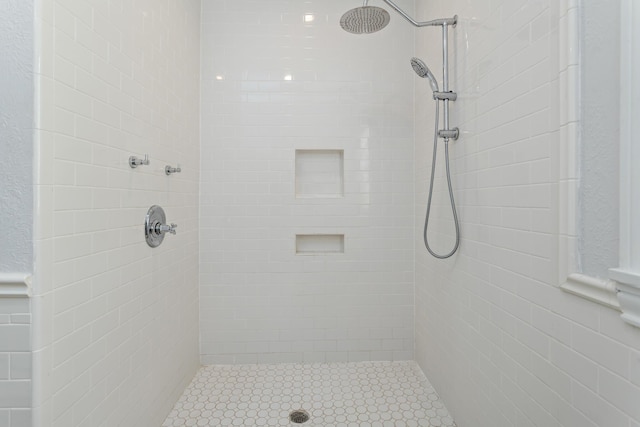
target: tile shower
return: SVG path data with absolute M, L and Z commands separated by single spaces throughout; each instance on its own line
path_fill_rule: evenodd
M 345 10 L 335 2 L 288 2 L 278 3 L 204 1 L 203 6 L 202 53 L 201 139 L 200 342 L 203 363 L 334 362 L 411 359 L 413 354 L 413 78 L 407 60 L 413 52 L 413 30 L 397 19 L 385 31 L 366 38 L 346 33 L 336 24 Z
M 635 396 L 640 396 L 640 348 L 637 330 L 621 323 L 616 312 L 558 291 L 555 277 L 559 231 L 558 182 L 563 175 L 555 149 L 561 143 L 558 74 L 565 69 L 557 50 L 572 1 L 397 1 L 420 18 L 460 15 L 450 52 L 459 100 L 451 112 L 463 132 L 452 153 L 464 240 L 457 258 L 441 263 L 425 256 L 420 235 L 430 154 L 431 101 L 427 87 L 413 75 L 408 58 L 418 55 L 438 71 L 437 30 L 414 30 L 395 15 L 385 31 L 364 37 L 344 33 L 337 24 L 341 15 L 359 1 L 157 0 L 35 0 L 36 100 L 35 129 L 35 266 L 30 309 L 11 324 L 30 321 L 32 365 L 19 375 L 33 380 L 31 408 L 0 408 L 0 426 L 161 426 L 177 401 L 174 418 L 197 392 L 186 388 L 201 364 L 206 364 L 192 384 L 199 390 L 216 390 L 201 378 L 232 373 L 288 368 L 297 375 L 311 369 L 361 369 L 396 366 L 398 378 L 423 387 L 417 399 L 432 395 L 424 371 L 460 426 L 640 426 Z M 154 250 L 145 245 L 140 225 L 150 205 L 162 204 L 179 233 Z M 151 164 L 132 171 L 127 165 L 128 156 L 150 154 Z M 183 172 L 168 177 L 162 168 L 179 164 Z M 445 210 L 435 214 L 437 222 L 446 226 Z M 392 422 L 393 409 L 389 419 L 370 419 L 362 423 Z M 438 424 L 449 425 L 454 421 L 443 413 Z M 9 383 L 0 377 L 0 397 Z M 436 195 L 436 207 L 447 204 Z

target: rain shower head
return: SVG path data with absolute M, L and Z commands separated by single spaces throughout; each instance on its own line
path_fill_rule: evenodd
M 341 18 L 340 23 L 343 29 L 351 33 L 358 34 L 364 34 L 376 32 L 386 27 L 390 20 L 389 13 L 384 9 L 377 7 L 367 6 L 369 0 L 364 0 L 363 6 L 352 9 L 346 12 Z M 442 27 L 451 26 L 455 27 L 457 23 L 457 15 L 452 18 L 437 19 L 428 21 L 419 22 L 415 20 L 391 0 L 382 0 L 415 27 L 438 26 L 444 26 Z
M 419 77 L 428 78 L 431 88 L 433 92 L 439 92 L 438 84 L 433 74 L 422 60 L 418 58 L 414 57 L 410 61 L 413 69 Z
M 367 34 L 379 31 L 380 30 L 387 26 L 390 20 L 390 16 L 388 12 L 382 8 L 371 6 L 367 6 L 368 0 L 364 0 L 363 6 L 352 9 L 343 14 L 340 21 L 341 27 L 346 31 L 355 34 Z

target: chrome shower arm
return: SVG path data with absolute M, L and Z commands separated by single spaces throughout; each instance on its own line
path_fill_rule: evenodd
M 437 19 L 429 21 L 420 22 L 416 21 L 412 18 L 397 5 L 393 1 L 389 0 L 382 0 L 391 7 L 413 25 L 417 27 L 433 26 L 450 25 L 455 27 L 457 23 L 457 15 L 452 18 Z

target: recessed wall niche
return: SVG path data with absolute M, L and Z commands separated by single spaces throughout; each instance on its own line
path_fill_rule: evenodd
M 327 254 L 335 254 L 344 253 L 344 234 L 312 234 L 304 235 L 298 234 L 296 237 L 296 254 L 300 255 Z
M 295 150 L 295 193 L 297 198 L 338 198 L 344 196 L 344 150 Z

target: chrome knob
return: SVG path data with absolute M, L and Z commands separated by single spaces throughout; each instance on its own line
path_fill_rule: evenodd
M 179 167 L 171 167 L 170 165 L 166 165 L 165 167 L 165 171 L 166 175 L 170 175 L 174 173 L 178 173 L 181 172 L 181 168 Z
M 131 168 L 136 168 L 141 165 L 149 165 L 150 163 L 149 157 L 146 153 L 144 159 L 141 159 L 135 156 L 130 156 L 129 159 L 129 164 Z

